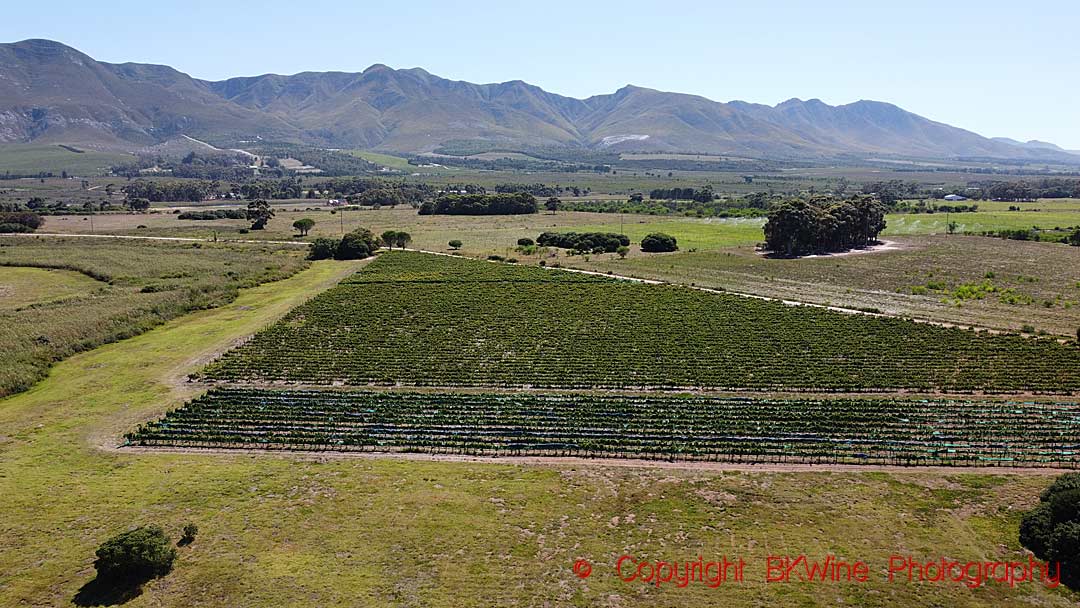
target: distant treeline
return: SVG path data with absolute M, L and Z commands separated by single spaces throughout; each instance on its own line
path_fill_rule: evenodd
M 900 180 L 893 180 L 865 183 L 861 189 L 862 193 L 876 195 L 887 207 L 894 208 L 902 199 L 932 199 L 939 200 L 949 195 L 960 195 L 972 200 L 990 200 L 1012 202 L 1034 201 L 1040 198 L 1080 198 L 1080 179 L 1042 178 L 1040 179 L 1012 181 L 970 181 L 967 185 L 948 188 L 928 188 L 916 182 L 907 182 Z
M 875 242 L 879 233 L 885 228 L 885 206 L 874 198 L 867 195 L 844 200 L 833 197 L 816 197 L 809 199 L 788 199 L 774 207 L 764 228 L 767 248 L 775 254 L 787 256 L 797 256 L 821 253 L 839 252 L 865 247 Z
M 540 160 L 532 158 L 510 158 L 482 159 L 466 157 L 449 156 L 425 157 L 408 158 L 409 165 L 420 166 L 432 164 L 484 170 L 509 170 L 532 171 L 561 172 L 571 173 L 580 172 L 588 172 L 607 173 L 611 171 L 611 165 L 592 165 L 549 160 Z
M 684 200 L 702 202 L 708 202 L 713 200 L 716 196 L 711 186 L 707 185 L 701 189 L 689 188 L 663 188 L 650 190 L 649 199 Z
M 433 202 L 429 201 L 422 204 L 419 209 L 419 214 L 424 215 L 442 214 L 451 215 L 498 215 L 531 214 L 538 212 L 538 204 L 535 197 L 527 193 L 505 194 L 463 194 L 442 195 Z
M 537 237 L 536 244 L 540 246 L 562 248 L 585 252 L 602 253 L 612 253 L 617 251 L 620 246 L 629 246 L 630 240 L 626 235 L 613 233 L 589 232 L 585 233 L 569 232 L 564 233 L 544 232 Z
M 248 215 L 246 209 L 216 209 L 218 210 L 194 211 L 189 211 L 178 214 L 177 218 L 181 220 L 208 220 L 231 219 L 247 219 Z
M 589 194 L 589 188 L 582 189 L 575 186 L 571 186 L 549 185 L 541 183 L 524 184 L 502 183 L 494 186 L 493 190 L 498 193 L 512 193 L 525 192 L 533 195 L 533 196 L 546 198 L 571 195 L 576 197 Z
M 216 191 L 216 185 L 211 182 L 198 180 L 176 181 L 157 181 L 135 180 L 122 186 L 121 191 L 130 199 L 142 198 L 152 202 L 177 201 L 196 202 L 204 200 L 212 193 Z

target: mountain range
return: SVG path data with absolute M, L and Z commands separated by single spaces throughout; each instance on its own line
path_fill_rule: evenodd
M 215 81 L 200 80 L 167 66 L 134 63 L 106 64 L 59 42 L 35 39 L 0 45 L 0 141 L 81 144 L 101 149 L 136 150 L 185 136 L 220 145 L 239 146 L 252 141 L 298 143 L 334 148 L 358 148 L 410 154 L 430 152 L 451 141 L 491 149 L 516 149 L 566 147 L 628 152 L 688 152 L 777 159 L 887 156 L 930 159 L 982 158 L 1080 161 L 1080 157 L 1051 144 L 986 137 L 922 117 L 887 103 L 866 100 L 834 107 L 816 99 L 794 99 L 772 106 L 736 101 L 723 103 L 692 95 L 627 86 L 611 94 L 576 99 L 551 93 L 522 81 L 482 85 L 444 79 L 420 69 L 394 69 L 378 63 L 359 73 L 309 72 L 286 76 L 272 74 Z

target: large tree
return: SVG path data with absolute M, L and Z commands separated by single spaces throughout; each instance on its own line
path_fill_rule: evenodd
M 269 220 L 274 217 L 274 213 L 265 199 L 257 199 L 250 202 L 247 206 L 247 219 L 252 222 L 251 226 L 251 230 L 264 230 Z

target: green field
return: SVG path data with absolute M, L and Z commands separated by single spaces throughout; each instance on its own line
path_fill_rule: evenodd
M 105 287 L 104 283 L 74 271 L 19 267 L 0 267 L 0 311 L 12 310 L 32 305 L 41 305 L 83 295 L 100 288 Z
M 132 161 L 133 157 L 129 154 L 100 152 L 76 145 L 66 146 L 55 144 L 9 144 L 0 144 L 0 175 L 7 173 L 15 175 L 33 175 L 50 172 L 58 176 L 64 171 L 73 176 L 92 176 L 106 174 L 110 167 Z
M 877 574 L 865 585 L 764 584 L 764 557 L 777 554 L 829 554 L 868 561 L 877 572 L 898 549 L 920 558 L 1027 560 L 1016 538 L 1019 514 L 1033 505 L 1050 477 L 915 471 L 782 473 L 612 467 L 575 464 L 531 465 L 200 453 L 148 453 L 108 450 L 124 432 L 181 404 L 199 388 L 177 381 L 202 360 L 265 325 L 354 270 L 353 265 L 320 261 L 294 277 L 243 292 L 233 304 L 184 316 L 141 336 L 71 357 L 31 391 L 0 401 L 0 594 L 2 605 L 67 605 L 93 576 L 94 549 L 108 536 L 142 523 L 161 523 L 173 536 L 189 520 L 200 526 L 198 539 L 181 553 L 174 573 L 150 583 L 127 606 L 446 606 L 534 605 L 540 600 L 554 606 L 701 606 L 715 602 L 719 592 L 728 606 L 813 605 L 1073 606 L 1078 596 L 1038 585 L 966 587 L 955 585 L 889 583 Z M 747 582 L 722 589 L 624 584 L 616 577 L 614 562 L 627 551 L 643 559 L 687 560 L 735 555 L 747 559 Z M 587 582 L 575 577 L 571 567 L 578 558 L 593 561 L 594 573 Z
M 632 256 L 626 260 L 576 258 L 572 265 L 603 272 L 707 287 L 796 301 L 878 311 L 889 314 L 963 325 L 972 325 L 1018 331 L 1025 327 L 1073 338 L 1080 327 L 1080 248 L 1048 243 L 1014 241 L 995 238 L 939 235 L 889 238 L 895 249 L 878 252 L 796 259 L 769 259 L 746 247 L 655 256 Z
M 135 335 L 189 311 L 220 305 L 236 297 L 239 288 L 286 277 L 305 266 L 300 252 L 267 245 L 213 245 L 69 238 L 34 238 L 9 236 L 0 239 L 0 396 L 27 389 L 46 374 L 50 364 L 71 354 Z
M 833 391 L 894 389 L 1007 392 L 1028 390 L 1050 392 L 1080 390 L 1080 349 L 1050 340 L 982 334 L 889 318 L 846 315 L 823 310 L 684 288 L 599 279 L 593 276 L 418 253 L 384 253 L 364 271 L 311 300 L 208 367 L 200 377 L 218 381 L 280 381 L 321 384 L 594 388 L 804 389 Z

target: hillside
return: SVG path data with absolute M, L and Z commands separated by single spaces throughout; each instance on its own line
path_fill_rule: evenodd
M 834 107 L 817 100 L 792 100 L 773 106 L 734 101 L 722 104 L 702 97 L 631 86 L 582 100 L 557 95 L 521 81 L 482 85 L 448 80 L 419 69 L 394 69 L 378 63 L 359 73 L 307 72 L 289 76 L 271 74 L 212 82 L 198 80 L 165 65 L 103 63 L 62 44 L 41 39 L 0 45 L 0 143 L 72 143 L 98 149 L 130 151 L 186 135 L 221 147 L 256 140 L 410 153 L 433 151 L 444 143 L 466 141 L 489 147 L 569 146 L 622 151 L 695 152 L 782 159 L 888 155 L 924 158 L 982 157 L 1076 162 L 1078 158 L 1051 144 L 988 138 L 916 115 L 891 104 L 866 100 Z

